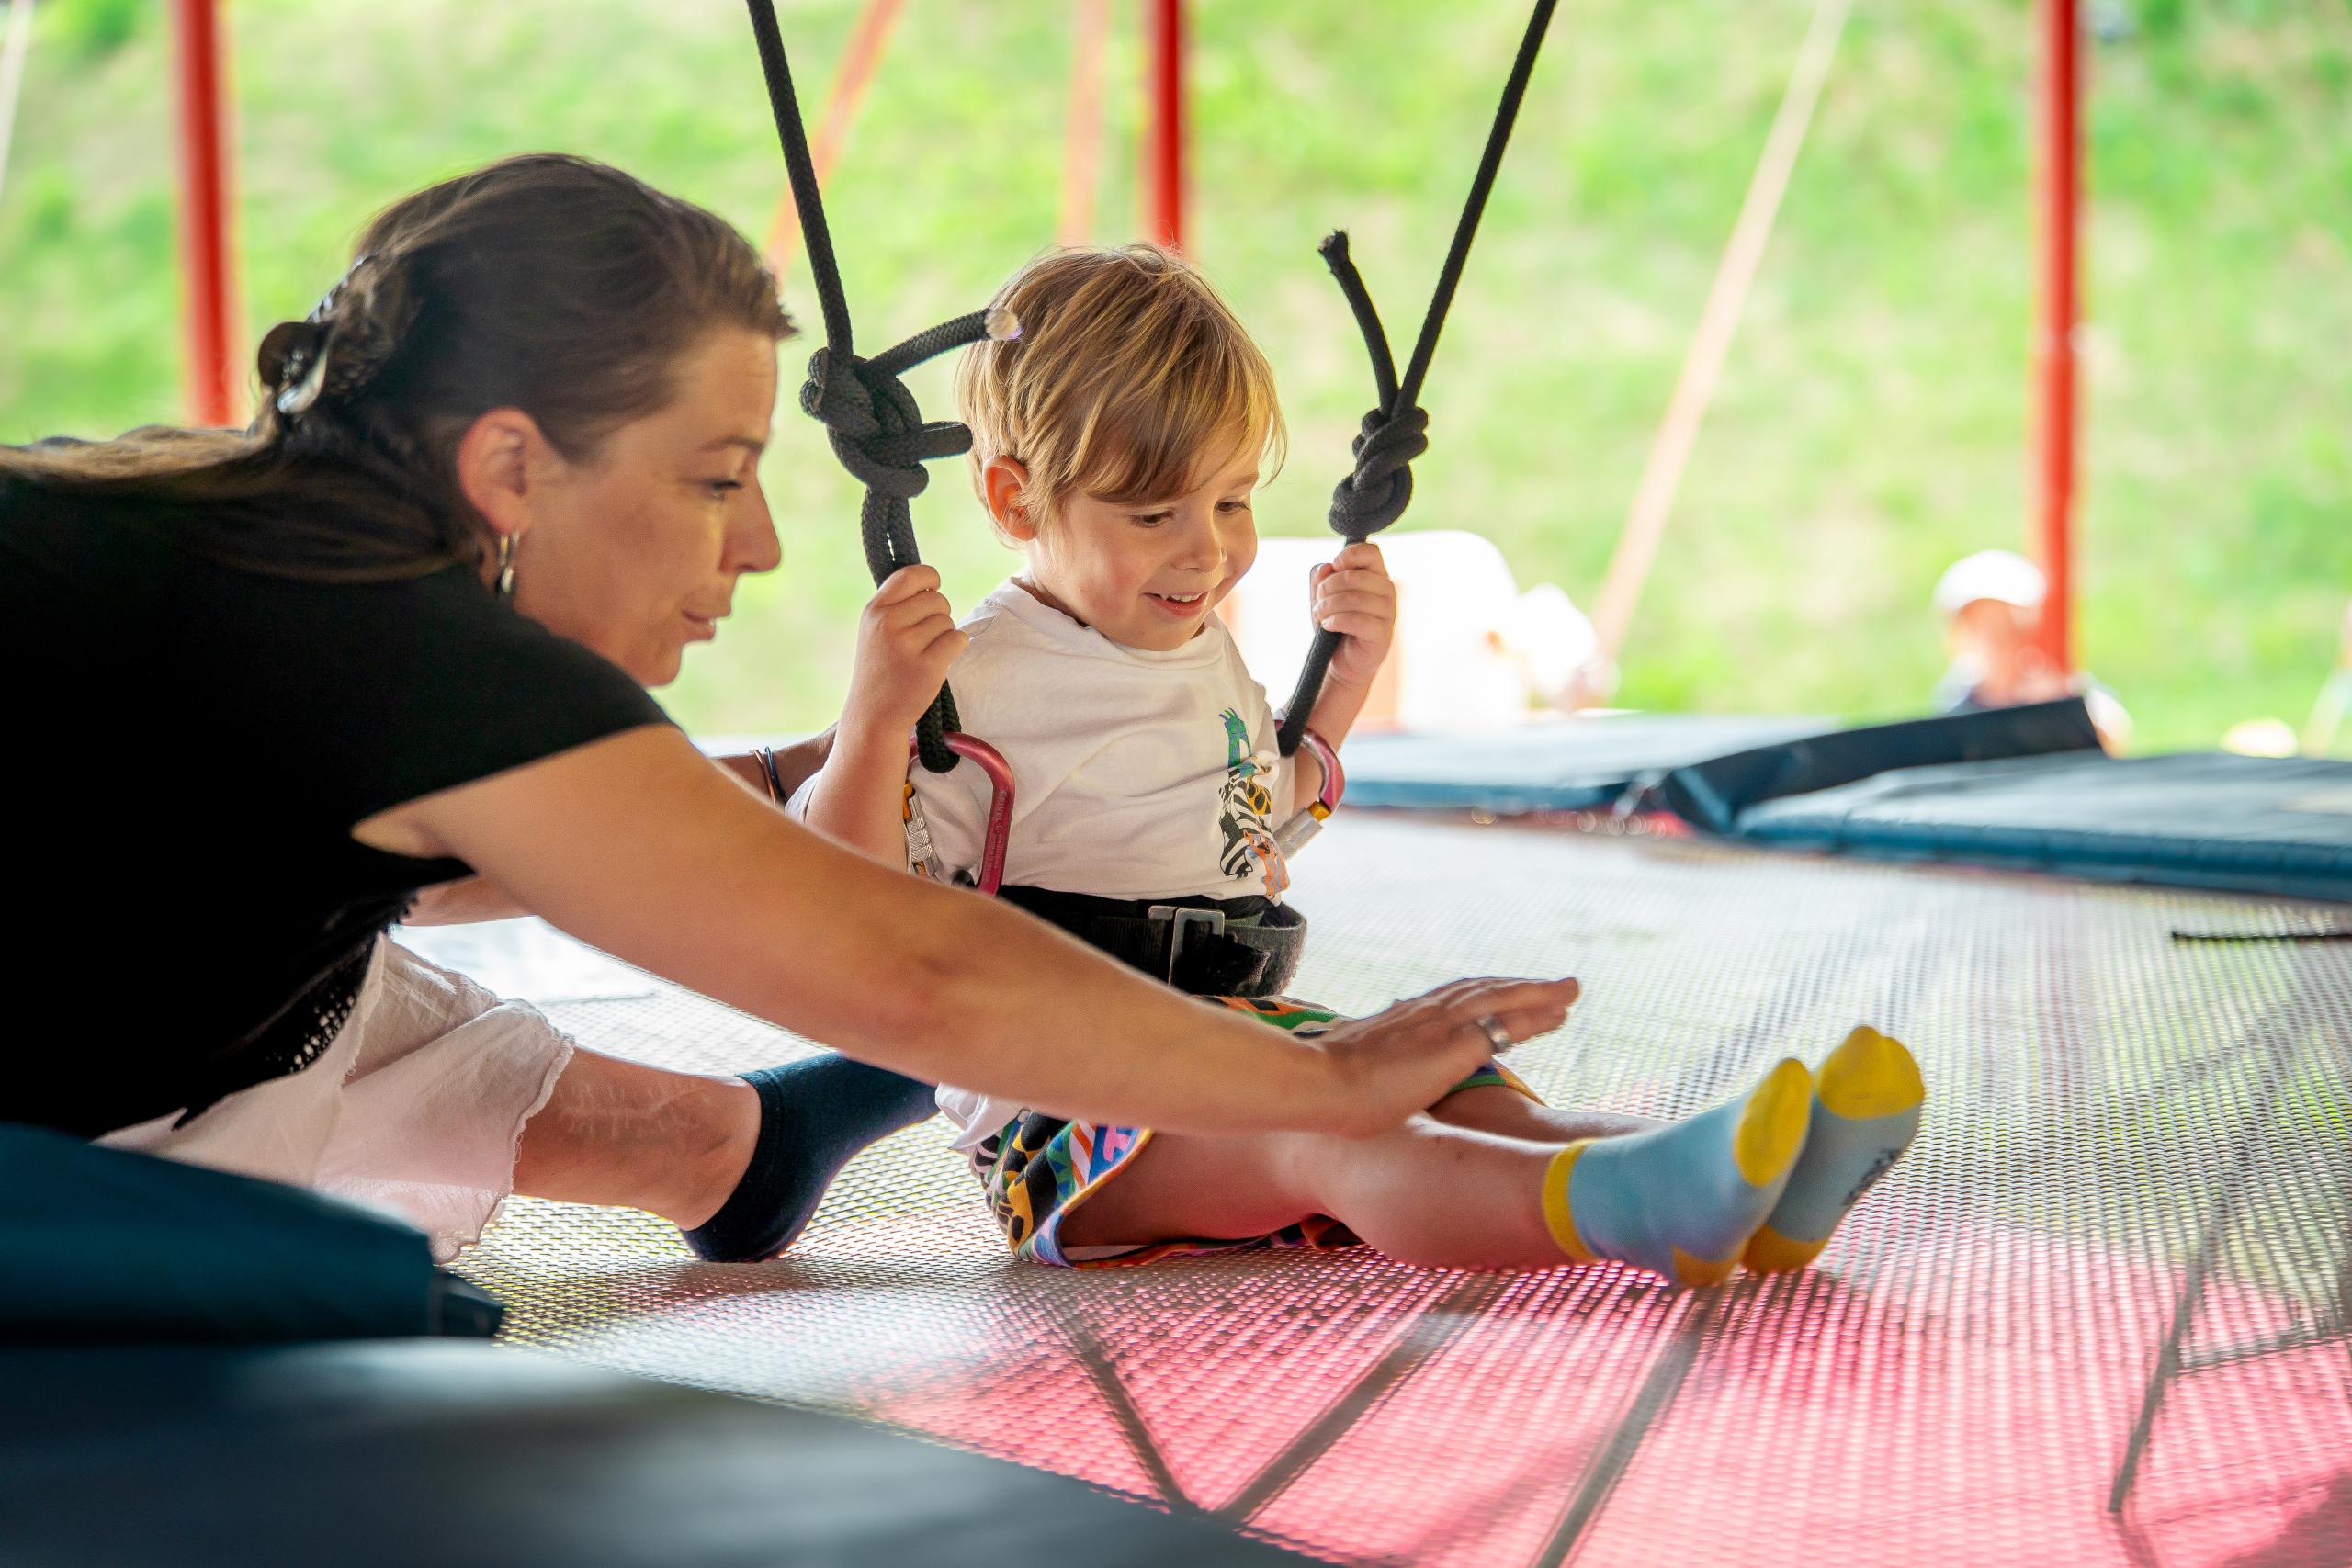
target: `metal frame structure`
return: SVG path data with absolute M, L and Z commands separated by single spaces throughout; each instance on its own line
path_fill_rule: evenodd
M 185 292 L 185 397 L 189 421 L 199 426 L 220 426 L 237 423 L 238 382 L 232 368 L 236 291 L 231 227 L 233 201 L 226 69 L 217 0 L 171 0 L 170 13 L 175 42 L 180 192 L 180 246 Z
M 2054 669 L 2069 672 L 2075 666 L 2074 513 L 2076 494 L 2078 376 L 2076 351 L 2080 279 L 2079 231 L 2082 172 L 2080 107 L 2082 85 L 2080 0 L 2041 0 L 2039 13 L 2041 72 L 2039 86 L 2039 279 L 2033 376 L 2036 400 L 2033 435 L 2035 538 L 2048 586 L 2040 628 L 2041 649 Z
M 2072 671 L 2075 649 L 2074 544 L 2077 467 L 2079 234 L 2082 186 L 2080 0 L 2038 0 L 2037 305 L 2030 380 L 2032 412 L 2028 446 L 2030 531 L 2049 581 L 2041 643 L 2055 669 Z M 179 109 L 182 264 L 187 293 L 186 407 L 192 423 L 219 426 L 235 421 L 238 386 L 232 368 L 235 291 L 230 230 L 232 209 L 225 63 L 217 0 L 172 0 Z M 1146 39 L 1145 81 L 1148 118 L 1139 173 L 1145 237 L 1181 250 L 1188 232 L 1189 161 L 1186 0 L 1140 0 Z M 860 22 L 834 87 L 817 147 L 820 173 L 831 164 L 887 42 L 903 0 L 875 0 Z M 767 241 L 772 258 L 787 254 L 796 235 L 788 198 L 780 205 Z M 1080 48 L 1100 48 L 1101 0 L 1079 0 Z M 1091 160 L 1066 177 L 1061 238 L 1071 240 L 1071 179 L 1091 176 Z

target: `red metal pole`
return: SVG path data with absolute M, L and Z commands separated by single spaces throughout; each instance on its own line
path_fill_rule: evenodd
M 2078 225 L 2081 198 L 2079 0 L 2040 0 L 2041 60 L 2039 203 L 2040 284 L 2034 351 L 2036 398 L 2033 468 L 2039 552 L 2048 582 L 2039 637 L 2046 657 L 2062 672 L 2075 668 L 2073 526 L 2075 498 L 2077 381 L 2075 337 L 2079 308 Z
M 228 135 L 224 67 L 216 0 L 172 0 L 170 9 L 175 45 L 179 147 L 181 257 L 185 282 L 185 397 L 189 423 L 203 427 L 236 423 L 237 386 L 231 367 L 234 289 L 229 229 Z
M 1185 197 L 1184 37 L 1183 0 L 1145 0 L 1148 42 L 1147 66 L 1151 123 L 1146 140 L 1144 179 L 1147 238 L 1174 249 L 1183 244 Z

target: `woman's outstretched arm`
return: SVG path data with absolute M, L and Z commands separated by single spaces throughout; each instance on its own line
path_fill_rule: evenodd
M 1059 1114 L 1203 1132 L 1283 1128 L 1372 1134 L 1432 1102 L 1490 1054 L 1476 1018 L 1491 1015 L 1514 1040 L 1555 1028 L 1575 994 L 1574 982 L 1463 982 L 1312 1040 L 1299 1040 L 1159 987 L 1008 906 L 891 871 L 797 826 L 720 772 L 673 728 L 647 726 L 391 809 L 358 825 L 355 837 L 390 852 L 461 857 L 525 906 L 601 949 L 850 1055 L 922 1077 L 1011 1097 Z
M 535 913 L 484 876 L 476 876 L 422 889 L 401 923 L 414 927 L 466 924 L 525 917 Z M 786 797 L 827 761 L 836 732 L 831 728 L 820 734 L 777 746 L 772 750 L 777 779 L 769 781 L 766 761 L 755 752 L 712 754 L 711 761 L 743 784 L 757 798 L 768 799 L 772 789 L 780 790 L 779 800 Z

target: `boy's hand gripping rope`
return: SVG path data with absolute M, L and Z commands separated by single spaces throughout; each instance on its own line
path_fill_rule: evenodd
M 1399 518 L 1412 497 L 1411 461 L 1427 451 L 1428 415 L 1417 400 L 1556 0 L 1538 0 L 1521 43 L 1471 188 L 1445 259 L 1406 376 L 1400 385 L 1384 328 L 1351 256 L 1344 231 L 1324 239 L 1318 250 L 1349 301 L 1372 362 L 1378 404 L 1364 415 L 1352 446 L 1356 468 L 1335 490 L 1327 521 L 1352 545 Z M 1278 730 L 1278 749 L 1284 757 L 1296 752 L 1341 636 L 1327 629 L 1318 629 Z
M 909 503 L 929 482 L 924 461 L 966 454 L 973 442 L 969 428 L 956 421 L 924 422 L 900 375 L 919 363 L 987 337 L 1010 338 L 1020 329 L 1008 311 L 977 311 L 935 326 L 869 359 L 854 355 L 849 313 L 772 0 L 747 1 L 825 327 L 826 344 L 813 354 L 799 400 L 802 411 L 826 426 L 831 449 L 846 469 L 865 486 L 860 522 L 866 562 L 877 586 L 895 570 L 919 561 Z M 958 759 L 944 739 L 959 726 L 952 693 L 944 682 L 915 730 L 917 755 L 933 773 L 951 771 Z

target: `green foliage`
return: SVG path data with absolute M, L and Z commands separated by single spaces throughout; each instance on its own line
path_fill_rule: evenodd
M 1942 659 L 1926 595 L 1941 567 L 1966 550 L 2022 540 L 2030 300 L 2031 10 L 2026 0 L 1860 0 L 1678 502 L 1626 657 L 1624 701 L 1640 705 L 1876 716 L 1917 710 Z M 2240 718 L 2301 720 L 2331 657 L 2352 558 L 2352 8 L 2335 1 L 2115 0 L 2099 7 L 2090 72 L 2081 645 L 2156 747 L 2209 745 Z M 1499 541 L 1521 576 L 1593 597 L 1811 9 L 1810 0 L 1589 1 L 1559 17 L 1430 385 L 1434 442 L 1407 527 L 1474 526 Z M 511 151 L 556 145 L 616 161 L 763 234 L 784 182 L 741 8 L 650 0 L 414 0 L 403 6 L 246 0 L 230 8 L 249 333 L 309 308 L 371 209 L 427 180 Z M 1425 299 L 1521 21 L 1516 5 L 1195 4 L 1195 252 L 1261 336 L 1283 381 L 1295 455 L 1260 509 L 1270 531 L 1313 535 L 1370 386 L 1345 309 L 1312 253 L 1323 231 L 1344 224 L 1395 333 L 1408 337 Z M 144 0 L 45 0 L 0 221 L 0 441 L 171 419 L 179 402 L 166 31 Z M 882 341 L 972 306 L 1055 231 L 1070 39 L 1067 6 L 910 0 L 828 197 L 864 335 Z M 786 406 L 766 476 L 787 555 L 668 696 L 682 718 L 711 731 L 820 725 L 840 699 L 864 579 L 850 487 L 814 428 Z M 1129 8 L 1114 8 L 1096 235 L 1131 232 L 1141 58 Z M 973 603 L 1009 566 L 950 465 L 917 505 L 919 533 L 959 604 Z M 853 0 L 799 0 L 782 18 L 814 114 L 857 10 Z M 944 372 L 917 378 L 927 409 L 947 407 Z M 796 310 L 812 316 L 804 266 L 786 280 Z
M 62 50 L 67 60 L 76 65 L 88 65 L 114 53 L 158 18 L 159 8 L 149 0 L 42 0 L 37 16 L 48 40 Z

